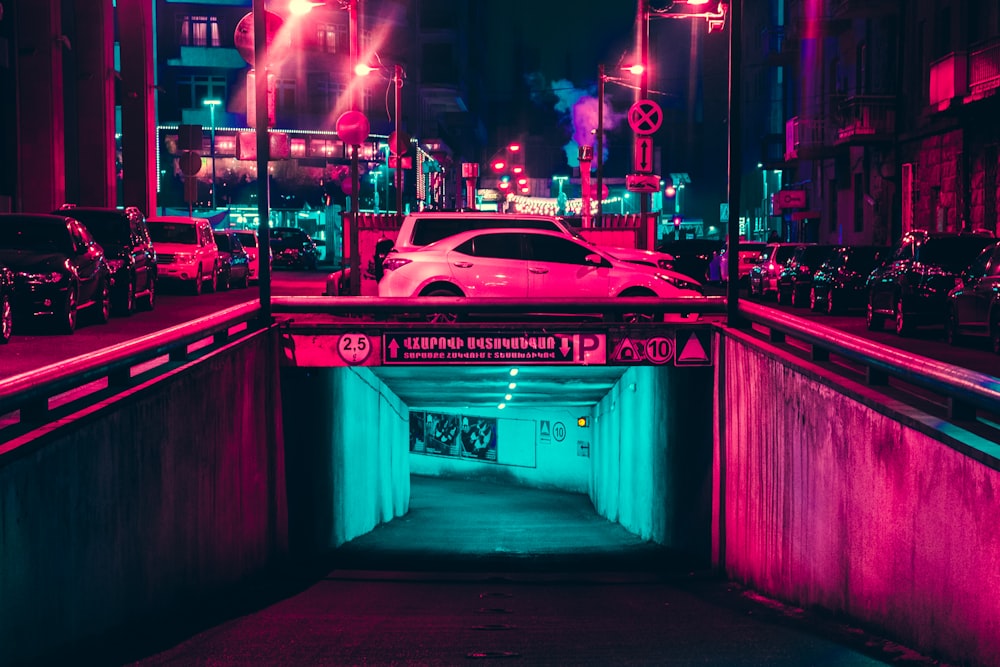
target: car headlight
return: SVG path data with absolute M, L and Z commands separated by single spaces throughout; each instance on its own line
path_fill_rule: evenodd
M 680 289 L 694 291 L 700 294 L 702 293 L 701 286 L 697 283 L 679 278 L 671 275 L 657 273 L 656 277 Z
M 176 253 L 174 256 L 176 263 L 188 263 L 193 261 L 194 257 L 193 253 Z
M 64 277 L 63 273 L 56 271 L 45 273 L 26 273 L 22 275 L 27 282 L 38 283 L 44 283 L 48 284 L 61 282 Z

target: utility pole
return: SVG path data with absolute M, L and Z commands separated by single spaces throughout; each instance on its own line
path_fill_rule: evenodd
M 403 199 L 403 155 L 408 151 L 408 146 L 402 145 L 404 139 L 401 129 L 401 97 L 403 69 L 398 63 L 394 65 L 393 79 L 395 91 L 395 117 L 396 169 L 394 173 L 394 180 L 396 191 L 396 203 L 397 219 L 401 225 L 403 213 L 402 207 Z
M 258 228 L 260 249 L 259 282 L 261 317 L 264 322 L 271 321 L 271 290 L 269 218 L 269 135 L 268 124 L 269 120 L 267 87 L 268 69 L 266 13 L 264 0 L 253 0 L 252 8 L 253 14 L 254 46 L 255 96 L 257 168 Z
M 649 23 L 648 0 L 638 0 L 637 35 L 637 42 L 639 49 L 640 62 L 642 69 L 639 75 L 639 88 L 637 101 L 647 100 L 648 96 L 648 84 L 649 60 L 648 47 Z M 649 195 L 645 193 L 637 193 L 639 197 L 640 211 L 640 219 L 643 224 L 647 224 L 646 215 L 649 211 Z
M 354 143 L 351 147 L 351 204 L 349 238 L 349 283 L 350 295 L 355 296 L 361 295 L 361 273 L 359 251 L 359 203 L 360 195 L 358 145 Z M 350 75 L 353 77 L 359 61 L 358 7 L 360 0 L 349 0 Z M 357 110 L 357 92 L 354 85 L 349 85 L 351 110 Z
M 597 206 L 596 225 L 603 226 L 603 112 L 605 93 L 605 68 L 603 64 L 599 64 L 598 95 L 598 112 L 596 146 L 596 180 Z

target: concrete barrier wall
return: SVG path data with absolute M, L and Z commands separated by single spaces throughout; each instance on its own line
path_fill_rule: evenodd
M 264 331 L 127 392 L 125 396 L 62 421 L 54 429 L 0 459 L 0 664 L 30 659 L 171 607 L 212 593 L 267 567 L 287 553 L 287 526 L 281 432 L 281 404 L 277 384 L 278 341 L 275 331 Z
M 592 446 L 591 497 L 597 512 L 643 538 L 669 547 L 683 554 L 709 561 L 711 546 L 711 492 L 713 401 L 713 374 L 711 368 L 676 368 L 672 366 L 630 368 L 610 393 L 594 408 L 594 441 Z
M 290 522 L 289 529 L 293 554 L 303 556 L 321 555 L 408 511 L 410 493 L 408 449 L 409 428 L 407 407 L 365 367 L 320 368 L 300 368 L 288 366 L 282 369 L 282 381 Z
M 1000 471 L 964 454 L 962 447 L 998 450 L 972 434 L 909 409 L 899 408 L 860 385 L 846 382 L 735 331 L 725 338 L 723 438 L 720 447 L 724 569 L 734 578 L 770 596 L 804 607 L 817 607 L 856 619 L 925 653 L 968 664 L 1000 665 Z

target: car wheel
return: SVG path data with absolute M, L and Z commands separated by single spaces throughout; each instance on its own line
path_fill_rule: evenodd
M 110 320 L 112 304 L 110 285 L 107 281 L 102 281 L 98 289 L 95 302 L 92 307 L 94 321 L 99 324 L 105 324 Z
M 778 305 L 785 305 L 791 302 L 789 291 L 784 289 L 783 290 L 781 286 L 777 286 L 775 293 L 775 300 Z
M 424 321 L 444 324 L 457 322 L 459 319 L 458 314 L 453 312 L 439 312 L 437 313 L 428 313 L 423 315 Z M 421 296 L 434 297 L 461 297 L 462 295 L 459 291 L 453 288 L 441 287 L 436 287 L 426 292 Z
M 145 310 L 151 311 L 155 308 L 156 294 L 156 278 L 148 278 L 147 293 L 142 305 Z
M 866 307 L 866 326 L 869 331 L 881 331 L 884 327 L 884 317 L 875 313 L 870 298 Z
M 898 335 L 903 336 L 907 335 L 912 331 L 912 326 L 909 318 L 905 315 L 903 307 L 903 302 L 901 298 L 898 298 L 896 303 L 895 312 L 895 330 Z
M 225 272 L 223 276 L 218 281 L 216 287 L 218 291 L 226 291 L 230 290 L 232 286 L 232 282 L 231 269 Z
M 991 323 L 989 328 L 990 334 L 989 332 L 990 347 L 994 354 L 1000 354 L 1000 313 L 992 317 Z
M 201 270 L 200 264 L 194 280 L 193 291 L 194 295 L 198 296 L 202 294 L 204 289 L 203 284 L 204 281 L 202 269 Z
M 835 315 L 839 308 L 838 304 L 838 300 L 835 296 L 834 290 L 830 289 L 827 293 L 825 305 L 825 309 L 827 314 L 831 315 Z
M 218 265 L 213 265 L 211 272 L 211 276 L 208 282 L 207 290 L 210 292 L 217 292 L 219 287 L 219 269 Z
M 6 344 L 11 339 L 13 330 L 13 310 L 11 301 L 8 295 L 2 295 L 0 298 L 0 344 Z
M 62 333 L 71 334 L 76 330 L 78 322 L 78 299 L 77 288 L 75 285 L 71 285 L 67 292 L 66 298 L 58 326 Z
M 622 312 L 615 320 L 625 323 L 634 323 L 655 322 L 658 318 L 654 314 L 638 312 Z M 626 292 L 621 294 L 619 298 L 640 297 L 651 297 L 656 295 L 652 292 L 638 291 Z
M 118 314 L 127 316 L 133 314 L 136 308 L 136 293 L 134 281 L 129 280 L 125 287 L 124 294 L 121 295 L 116 310 Z
M 959 324 L 957 316 L 954 310 L 949 311 L 945 325 L 945 340 L 951 345 L 955 346 L 961 344 L 961 334 L 959 328 Z
M 815 312 L 819 310 L 819 305 L 816 291 L 815 287 L 811 287 L 809 294 L 809 306 L 811 310 Z
M 792 288 L 791 298 L 792 306 L 797 308 L 801 308 L 806 305 L 805 300 L 805 295 L 800 288 L 796 287 Z
M 248 269 L 244 271 L 242 280 L 237 284 L 238 287 L 244 289 L 249 287 L 249 271 Z

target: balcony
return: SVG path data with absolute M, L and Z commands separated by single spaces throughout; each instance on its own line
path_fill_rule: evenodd
M 806 118 L 794 117 L 786 122 L 785 145 L 785 151 L 784 156 L 786 161 L 801 159 L 818 159 L 833 156 L 835 146 L 831 132 L 831 125 L 829 121 L 823 118 Z
M 929 104 L 933 111 L 941 112 L 951 108 L 956 98 L 964 97 L 968 92 L 968 85 L 967 80 L 968 74 L 967 55 L 963 52 L 954 52 L 932 63 L 930 67 L 929 98 Z
M 857 145 L 893 141 L 895 129 L 895 96 L 858 95 L 849 97 L 840 105 L 840 118 L 837 129 L 837 144 Z
M 976 101 L 995 94 L 1000 85 L 1000 38 L 995 38 L 974 46 L 968 56 L 968 95 L 965 99 L 966 103 Z

